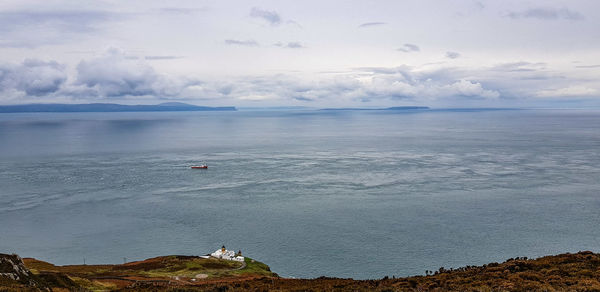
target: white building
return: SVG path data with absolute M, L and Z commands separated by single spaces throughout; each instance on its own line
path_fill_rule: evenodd
M 230 250 L 227 250 L 224 245 L 222 248 L 210 254 L 210 256 L 211 256 L 215 258 L 234 261 L 242 262 L 246 259 L 242 256 L 240 251 L 237 255 L 234 251 Z

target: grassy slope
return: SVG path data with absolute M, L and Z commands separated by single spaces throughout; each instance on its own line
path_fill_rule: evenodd
M 92 290 L 98 290 L 115 289 L 130 285 L 136 281 L 141 282 L 147 282 L 152 285 L 172 282 L 173 285 L 189 285 L 194 284 L 198 281 L 204 281 L 226 279 L 244 278 L 250 277 L 277 276 L 271 273 L 268 266 L 252 259 L 246 258 L 246 267 L 241 269 L 242 263 L 211 258 L 207 259 L 191 256 L 164 256 L 118 265 L 78 265 L 56 266 L 46 262 L 30 258 L 24 258 L 25 265 L 35 274 L 63 274 L 67 276 L 80 286 Z M 193 280 L 199 274 L 207 278 Z
M 524 258 L 510 259 L 502 263 L 493 263 L 482 266 L 472 266 L 449 270 L 441 269 L 433 275 L 402 278 L 386 278 L 378 280 L 358 280 L 333 278 L 301 279 L 266 278 L 253 279 L 241 282 L 215 283 L 207 283 L 200 286 L 182 288 L 176 291 L 483 291 L 487 292 L 496 291 L 600 291 L 600 255 L 589 252 L 582 252 L 575 254 L 563 254 L 555 256 L 548 256 L 533 260 Z M 150 287 L 138 286 L 134 291 L 154 291 Z
M 91 290 L 101 290 L 118 289 L 122 291 L 318 291 L 600 291 L 600 255 L 588 251 L 574 254 L 564 254 L 533 259 L 522 258 L 510 259 L 502 263 L 492 263 L 482 266 L 470 266 L 451 270 L 441 269 L 433 275 L 402 278 L 386 278 L 378 280 L 357 280 L 320 277 L 316 279 L 283 279 L 270 272 L 268 266 L 248 258 L 245 269 L 233 270 L 240 264 L 213 259 L 207 260 L 191 257 L 172 256 L 155 258 L 123 265 L 75 266 L 56 266 L 32 259 L 25 259 L 25 265 L 44 279 L 44 273 L 64 273 L 82 286 Z M 183 277 L 201 273 L 209 275 L 207 279 L 191 282 L 185 279 L 158 286 L 153 281 L 142 281 L 136 283 L 98 280 L 98 277 L 122 277 L 130 279 L 168 279 L 177 275 Z M 48 278 L 57 283 L 65 283 L 69 281 L 56 275 Z M 0 285 L 0 291 L 18 291 L 14 286 L 10 288 Z

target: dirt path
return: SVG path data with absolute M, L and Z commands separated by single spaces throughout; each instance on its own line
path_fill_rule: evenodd
M 245 261 L 243 261 L 242 264 L 243 265 L 239 267 L 235 269 L 232 270 L 240 270 L 244 269 L 247 265 Z

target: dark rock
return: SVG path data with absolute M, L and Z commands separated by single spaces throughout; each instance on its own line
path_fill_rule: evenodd
M 42 280 L 37 276 L 31 273 L 25 266 L 22 259 L 18 255 L 14 254 L 0 254 L 0 278 L 11 280 L 24 285 L 30 288 L 36 288 L 40 290 L 46 291 L 50 291 L 49 286 Z

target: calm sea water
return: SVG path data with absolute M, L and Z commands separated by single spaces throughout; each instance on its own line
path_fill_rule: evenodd
M 425 270 L 483 264 L 518 256 L 534 257 L 549 254 L 587 250 L 600 251 L 600 111 L 568 110 L 438 111 L 408 112 L 344 111 L 133 113 L 0 114 L 0 252 L 12 252 L 61 264 L 99 263 L 114 263 L 170 254 L 207 254 L 223 245 L 269 264 L 274 271 L 289 277 L 332 276 L 362 278 L 423 274 Z M 189 165 L 207 161 L 209 170 L 190 170 Z

